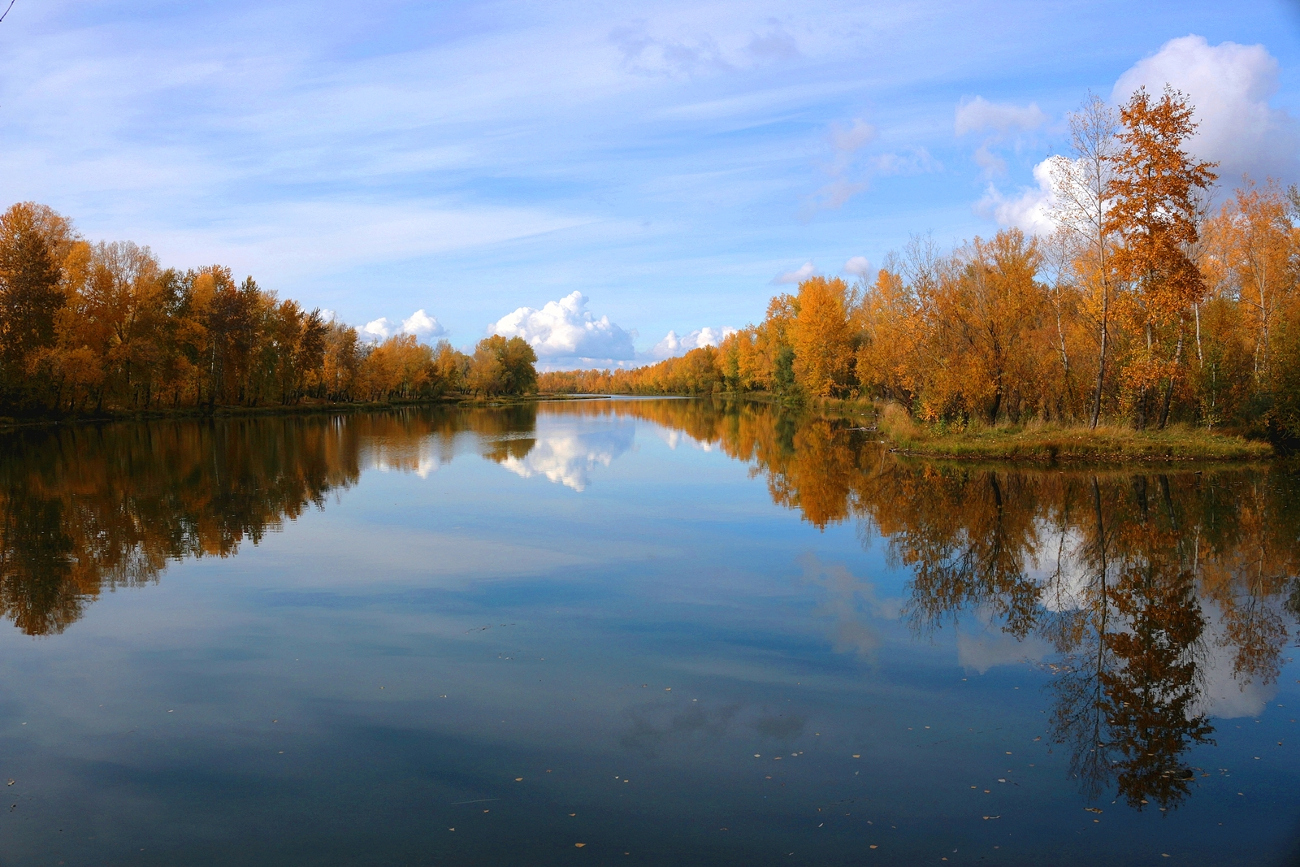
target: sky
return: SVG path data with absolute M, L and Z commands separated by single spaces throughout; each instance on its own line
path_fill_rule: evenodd
M 86 238 L 147 243 L 165 265 L 186 268 L 218 263 L 380 338 L 403 331 L 465 348 L 492 332 L 529 338 L 547 368 L 638 363 L 683 352 L 762 318 L 770 297 L 811 274 L 864 278 L 913 234 L 930 233 L 944 247 L 1009 226 L 1042 229 L 1046 158 L 1069 151 L 1064 117 L 1091 92 L 1118 103 L 1140 84 L 1157 91 L 1168 82 L 1190 96 L 1202 125 L 1190 149 L 1219 163 L 1225 192 L 1249 175 L 1300 182 L 1300 0 L 1252 2 L 776 2 L 772 0 L 546 4 L 511 2 L 94 2 L 17 0 L 0 26 L 0 205 L 34 199 L 71 217 Z

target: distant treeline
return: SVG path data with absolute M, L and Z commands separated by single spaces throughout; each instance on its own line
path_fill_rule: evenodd
M 130 242 L 90 243 L 79 236 L 68 219 L 40 204 L 19 202 L 0 215 L 0 414 L 71 413 L 185 407 L 285 405 L 312 399 L 337 402 L 432 398 L 451 393 L 490 395 L 525 393 L 536 389 L 535 353 L 524 339 L 493 336 L 481 341 L 471 357 L 443 342 L 432 348 L 407 334 L 376 343 L 362 341 L 356 329 L 262 289 L 251 277 L 237 283 L 229 268 L 217 265 L 186 271 L 162 267 L 149 249 Z
M 1196 162 L 1182 148 L 1196 127 L 1185 98 L 1169 89 L 1158 99 L 1140 90 L 1117 112 L 1093 96 L 1070 118 L 1073 154 L 1052 160 L 1055 233 L 1039 239 L 1012 229 L 941 252 L 928 237 L 915 237 L 902 255 L 891 254 L 873 281 L 850 286 L 840 279 L 810 278 L 793 293 L 772 298 L 764 321 L 680 358 L 633 370 L 546 373 L 538 380 L 542 391 L 653 394 L 764 391 L 788 396 L 857 397 L 898 401 L 920 420 L 1097 423 L 1102 419 L 1159 428 L 1173 419 L 1210 427 L 1228 425 L 1300 436 L 1300 190 L 1247 181 L 1217 210 L 1206 207 L 1206 192 L 1216 180 L 1211 164 Z

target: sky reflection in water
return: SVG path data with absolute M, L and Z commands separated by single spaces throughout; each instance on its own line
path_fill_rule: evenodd
M 9 436 L 0 445 L 0 598 L 5 612 L 0 728 L 5 863 L 594 863 L 707 864 L 1115 863 L 1277 864 L 1293 859 L 1300 808 L 1295 755 L 1298 482 L 1280 467 L 1126 472 L 986 469 L 899 462 L 849 423 L 714 402 L 614 400 L 495 409 L 422 409 L 387 414 L 121 425 Z

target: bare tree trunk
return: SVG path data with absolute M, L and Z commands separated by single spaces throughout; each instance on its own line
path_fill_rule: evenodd
M 1090 429 L 1095 430 L 1099 421 L 1105 374 L 1108 344 L 1108 297 L 1103 299 L 1103 306 L 1100 336 L 1100 345 L 1097 380 L 1090 423 Z
M 1167 381 L 1164 392 L 1159 420 L 1158 429 L 1163 430 L 1167 425 L 1175 376 L 1172 372 Z M 1184 332 L 1183 323 L 1180 319 L 1179 335 L 1175 357 L 1175 369 L 1181 362 L 1181 358 L 1184 342 Z

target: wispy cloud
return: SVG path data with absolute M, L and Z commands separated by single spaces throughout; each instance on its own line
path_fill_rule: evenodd
M 817 274 L 817 270 L 813 262 L 808 261 L 798 268 L 790 271 L 784 272 L 779 274 L 771 280 L 771 284 L 778 285 L 798 284 L 811 277 Z
M 976 132 L 995 132 L 1002 137 L 1014 132 L 1034 130 L 1043 126 L 1048 120 L 1047 115 L 1034 103 L 1022 106 L 1011 103 L 999 103 L 991 102 L 980 96 L 961 102 L 956 111 L 955 118 L 955 131 L 958 136 Z
M 988 101 L 979 95 L 972 99 L 964 100 L 956 109 L 954 124 L 955 132 L 959 137 L 975 133 L 985 133 L 983 140 L 972 157 L 985 176 L 1003 175 L 1007 170 L 1007 163 L 1003 157 L 993 152 L 992 147 L 1015 139 L 1019 135 L 1037 130 L 1047 123 L 1048 117 L 1034 102 L 1023 106 L 1010 103 L 998 103 Z

